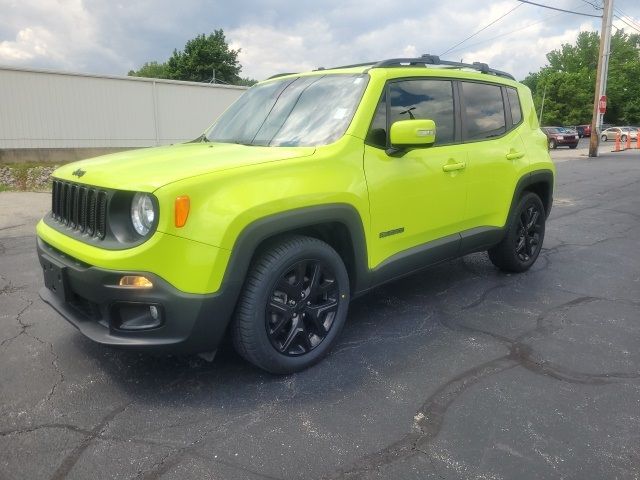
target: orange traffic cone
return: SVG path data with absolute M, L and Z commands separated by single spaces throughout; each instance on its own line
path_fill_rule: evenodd
M 640 149 L 640 130 L 637 132 L 637 136 L 636 149 Z
M 614 152 L 619 152 L 621 151 L 621 147 L 620 132 L 616 133 L 615 142 Z
M 631 135 L 629 132 L 627 135 L 626 141 L 625 150 L 631 148 Z

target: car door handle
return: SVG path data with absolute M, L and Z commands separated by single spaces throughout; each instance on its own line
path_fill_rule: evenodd
M 449 163 L 442 166 L 443 171 L 445 172 L 449 172 L 459 170 L 466 168 L 466 162 L 460 162 L 458 163 Z
M 526 152 L 517 152 L 513 151 L 511 152 L 506 154 L 506 158 L 509 160 L 516 160 L 521 158 L 524 157 L 525 153 Z

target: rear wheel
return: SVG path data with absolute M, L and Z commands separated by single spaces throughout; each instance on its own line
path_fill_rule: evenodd
M 305 369 L 317 362 L 332 348 L 346 320 L 349 298 L 349 281 L 347 271 L 339 255 L 327 244 L 314 238 L 301 236 L 289 236 L 270 246 L 254 263 L 248 275 L 237 306 L 232 328 L 232 334 L 235 348 L 245 359 L 257 366 L 272 373 L 287 374 Z
M 502 270 L 510 272 L 524 272 L 530 268 L 536 260 L 540 252 L 544 238 L 546 217 L 543 204 L 538 196 L 531 192 L 526 192 L 521 198 L 513 212 L 507 226 L 506 235 L 500 243 L 488 251 L 489 257 L 493 264 Z

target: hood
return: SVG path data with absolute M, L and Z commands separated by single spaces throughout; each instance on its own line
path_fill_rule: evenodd
M 61 167 L 54 172 L 53 177 L 107 188 L 151 192 L 167 184 L 190 177 L 246 166 L 301 157 L 310 156 L 315 152 L 315 147 L 274 147 L 250 146 L 222 143 L 189 143 L 169 146 L 131 150 L 107 155 L 68 164 Z

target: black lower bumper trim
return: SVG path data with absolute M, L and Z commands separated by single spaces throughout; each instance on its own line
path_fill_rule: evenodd
M 111 346 L 166 353 L 195 353 L 215 350 L 224 334 L 232 314 L 241 285 L 225 285 L 218 293 L 206 295 L 188 294 L 180 291 L 158 276 L 148 272 L 115 271 L 102 269 L 79 262 L 65 255 L 38 239 L 38 256 L 48 281 L 39 293 L 41 298 L 50 305 L 85 336 L 98 343 Z M 117 328 L 120 319 L 113 318 L 113 305 L 126 303 L 162 306 L 162 324 L 156 328 L 141 330 L 124 330 Z M 149 289 L 136 289 L 117 286 L 119 279 L 125 275 L 143 275 L 152 281 L 153 287 Z M 58 280 L 54 283 L 52 279 L 54 275 Z

